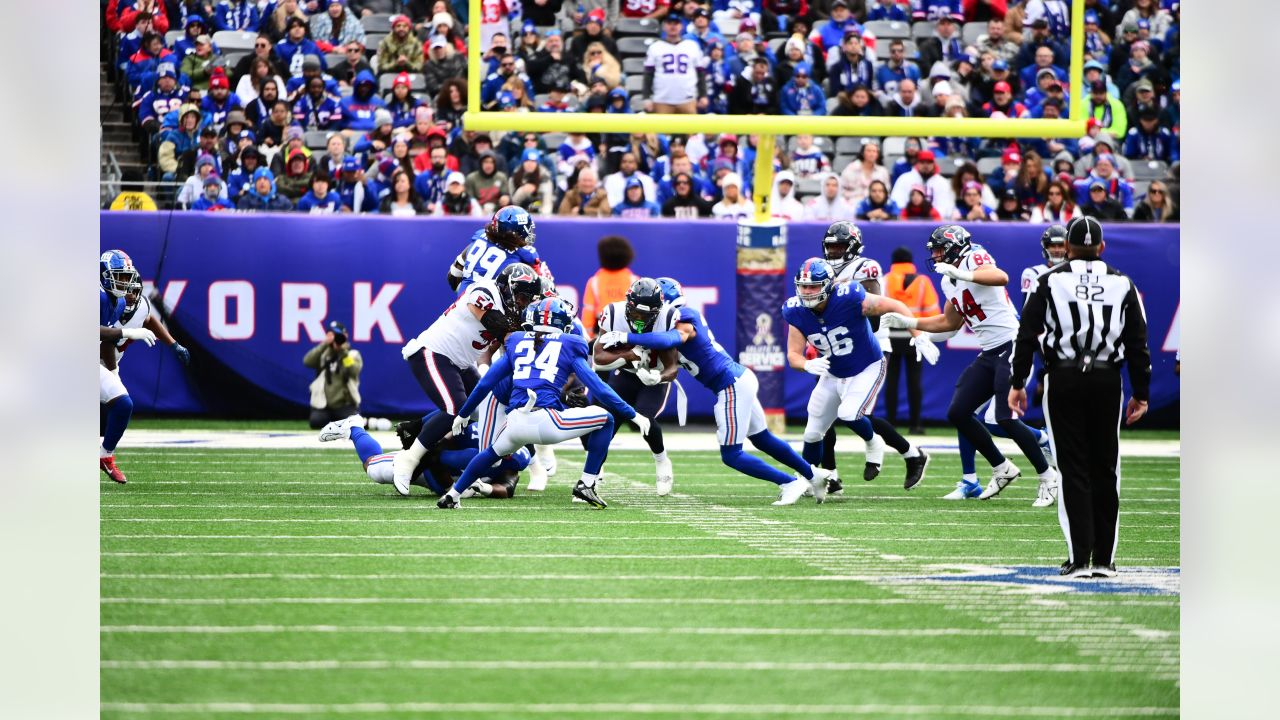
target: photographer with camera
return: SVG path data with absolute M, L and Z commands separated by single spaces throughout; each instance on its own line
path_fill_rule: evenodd
M 360 405 L 359 378 L 363 365 L 363 360 L 359 351 L 351 347 L 345 326 L 339 321 L 333 320 L 328 323 L 324 341 L 307 352 L 303 359 L 303 365 L 318 372 L 310 387 L 310 401 L 311 409 L 309 421 L 311 429 L 318 429 L 330 422 L 358 414 Z

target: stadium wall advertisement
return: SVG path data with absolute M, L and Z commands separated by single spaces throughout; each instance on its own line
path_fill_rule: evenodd
M 445 279 L 450 264 L 482 222 L 474 218 L 320 217 L 305 215 L 106 212 L 101 213 L 101 249 L 121 248 L 132 256 L 148 289 L 162 296 L 174 332 L 193 352 L 192 366 L 184 369 L 170 352 L 140 347 L 126 353 L 120 371 L 139 411 L 163 413 L 260 413 L 265 405 L 277 413 L 294 409 L 304 418 L 312 373 L 300 363 L 305 352 L 323 338 L 325 321 L 342 320 L 365 359 L 361 387 L 365 414 L 402 418 L 431 409 L 400 355 L 401 345 L 427 327 L 454 299 Z M 738 230 L 731 222 L 538 218 L 537 249 L 551 269 L 563 294 L 577 304 L 582 286 L 597 269 L 595 242 L 608 233 L 628 237 L 638 250 L 632 270 L 644 276 L 672 275 L 683 283 L 689 304 L 702 310 L 721 343 L 736 357 L 743 328 L 754 328 L 761 310 L 755 298 L 740 298 L 736 258 Z M 1152 409 L 1174 406 L 1180 393 L 1173 362 L 1179 346 L 1179 228 L 1175 226 L 1108 224 L 1106 260 L 1133 277 L 1144 296 L 1153 360 Z M 1021 269 L 1040 262 L 1040 224 L 978 224 L 968 227 L 1010 275 L 1010 296 L 1019 307 Z M 964 331 L 947 342 L 938 365 L 925 368 L 923 416 L 929 420 L 943 420 L 955 380 L 977 351 L 974 335 Z M 911 249 L 920 271 L 929 272 L 924 243 L 933 225 L 901 222 L 862 225 L 868 255 L 888 269 L 890 252 L 899 245 Z M 787 281 L 805 258 L 819 253 L 824 223 L 791 223 L 787 229 Z M 812 378 L 788 369 L 783 373 L 785 413 L 791 418 L 803 418 Z M 710 418 L 714 397 L 682 372 L 691 418 Z M 214 376 L 237 378 L 234 388 L 205 380 Z M 899 412 L 905 418 L 905 388 Z

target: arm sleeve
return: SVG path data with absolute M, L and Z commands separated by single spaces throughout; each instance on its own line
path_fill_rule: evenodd
M 653 92 L 654 76 L 655 71 L 652 66 L 647 65 L 644 69 L 642 97 L 647 99 L 652 97 Z
M 574 360 L 573 368 L 575 375 L 588 389 L 593 399 L 610 410 L 629 419 L 635 417 L 635 410 L 618 396 L 616 392 L 599 378 L 592 369 L 585 357 L 580 357 Z
M 303 365 L 309 368 L 316 369 L 320 368 L 321 355 L 328 343 L 320 343 L 305 354 L 303 360 Z
M 1151 362 L 1147 334 L 1147 326 L 1144 307 L 1133 282 L 1123 304 L 1124 316 L 1124 327 L 1121 339 L 1125 348 L 1125 355 L 1134 398 L 1144 402 L 1149 400 L 1149 390 L 1151 374 Z
M 627 333 L 627 342 L 658 350 L 672 349 L 680 345 L 682 340 L 679 330 L 673 329 L 663 332 L 654 332 L 638 334 L 632 333 Z
M 491 393 L 493 388 L 502 380 L 510 376 L 512 371 L 512 366 L 508 354 L 504 353 L 499 359 L 492 364 L 489 370 L 480 380 L 458 411 L 458 416 L 467 417 L 474 413 L 479 404 Z
M 1038 337 L 1043 330 L 1049 284 L 1042 277 L 1036 289 L 1027 300 L 1023 309 L 1018 333 L 1014 342 L 1013 352 L 1010 360 L 1012 367 L 1011 386 L 1015 389 L 1024 389 L 1030 376 Z

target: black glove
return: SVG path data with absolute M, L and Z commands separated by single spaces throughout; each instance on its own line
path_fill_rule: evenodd
M 402 449 L 407 450 L 410 448 L 420 432 L 423 425 L 421 418 L 405 421 L 396 424 L 395 431 L 402 444 Z
M 179 343 L 175 342 L 171 347 L 173 351 L 179 360 L 184 366 L 189 366 L 191 358 L 189 350 L 187 349 Z
M 589 402 L 586 387 L 579 386 L 575 388 L 566 389 L 561 398 L 562 402 L 568 407 L 580 408 L 588 406 Z

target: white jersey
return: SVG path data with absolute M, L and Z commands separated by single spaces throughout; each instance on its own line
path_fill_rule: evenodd
M 838 268 L 835 284 L 845 284 L 855 282 L 860 284 L 868 280 L 874 280 L 881 283 L 882 268 L 877 261 L 863 256 L 857 256 Z M 881 346 L 883 352 L 892 352 L 888 325 L 881 324 L 875 335 Z M 881 284 L 881 294 L 883 294 L 883 285 Z
M 481 356 L 495 338 L 472 313 L 469 306 L 474 305 L 486 312 L 491 309 L 505 313 L 497 285 L 490 280 L 478 279 L 434 323 L 402 348 L 402 356 L 407 358 L 422 348 L 444 356 L 459 369 L 474 368 Z
M 1050 270 L 1049 266 L 1045 263 L 1041 263 L 1027 268 L 1023 271 L 1021 278 L 1021 291 L 1024 297 L 1024 305 L 1026 300 L 1034 290 L 1039 277 Z
M 657 103 L 670 104 L 679 104 L 697 100 L 698 69 L 704 64 L 703 54 L 698 43 L 689 39 L 683 39 L 674 44 L 660 38 L 650 45 L 647 51 L 644 65 L 645 71 L 652 70 L 654 74 L 652 100 Z
M 622 300 L 606 305 L 599 315 L 598 321 L 601 333 L 612 331 L 627 333 L 634 332 L 627 325 L 625 313 L 626 301 Z M 674 329 L 679 312 L 678 308 L 665 303 L 660 309 L 653 328 L 649 332 L 665 332 Z M 627 363 L 618 369 L 628 372 L 634 373 L 637 369 L 635 363 Z M 660 361 L 653 366 L 660 371 L 664 368 Z M 635 351 L 639 352 L 642 348 L 637 347 Z
M 1005 287 L 987 286 L 943 276 L 940 283 L 947 300 L 962 317 L 967 325 L 977 336 L 980 346 L 985 351 L 1014 340 L 1019 327 L 1017 314 Z M 973 271 L 986 266 L 995 266 L 995 262 L 991 255 L 980 246 L 974 245 L 972 250 L 958 263 L 961 269 Z
M 133 314 L 126 319 L 122 317 L 117 326 L 123 328 L 143 328 L 152 311 L 151 301 L 144 295 L 139 298 L 139 303 Z M 124 338 L 117 340 L 113 349 L 117 368 L 125 350 L 132 341 Z

